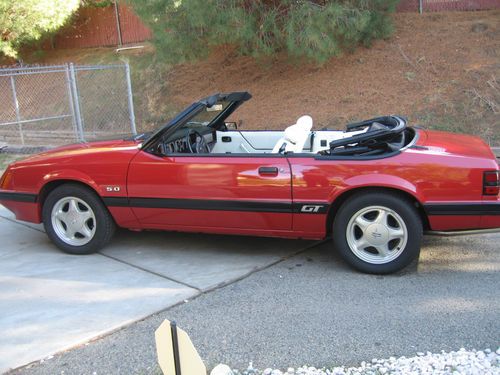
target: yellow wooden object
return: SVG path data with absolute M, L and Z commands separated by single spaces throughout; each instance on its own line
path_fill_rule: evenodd
M 177 327 L 177 332 L 179 352 L 181 375 L 207 375 L 206 368 L 201 358 L 186 332 Z M 155 332 L 155 336 L 158 362 L 164 375 L 180 375 L 175 373 L 174 352 L 172 341 L 171 323 L 166 319 Z

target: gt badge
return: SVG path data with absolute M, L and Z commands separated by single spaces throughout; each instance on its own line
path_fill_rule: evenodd
M 301 209 L 301 212 L 308 213 L 316 213 L 324 206 L 320 205 L 303 205 Z

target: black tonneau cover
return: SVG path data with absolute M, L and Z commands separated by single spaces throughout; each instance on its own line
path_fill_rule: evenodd
M 365 133 L 356 134 L 351 137 L 336 140 L 329 142 L 330 150 L 323 152 L 328 155 L 375 155 L 387 152 L 394 152 L 399 150 L 405 143 L 406 120 L 402 117 L 398 116 L 384 116 L 374 118 L 360 122 L 348 124 L 346 127 L 346 132 L 352 132 L 361 130 L 364 128 L 368 128 Z

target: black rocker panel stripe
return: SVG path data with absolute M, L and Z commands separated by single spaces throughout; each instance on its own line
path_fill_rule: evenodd
M 434 216 L 464 216 L 495 215 L 500 215 L 500 203 L 493 202 L 489 203 L 486 202 L 481 204 L 434 204 L 424 205 L 424 208 L 428 215 Z
M 21 202 L 34 203 L 37 201 L 37 195 L 35 194 L 24 193 L 12 192 L 0 192 L 0 200 L 5 200 Z
M 312 203 L 296 203 L 257 201 L 239 201 L 217 200 L 184 199 L 166 198 L 143 198 L 133 197 L 129 198 L 123 197 L 103 197 L 105 205 L 112 207 L 128 207 L 155 208 L 183 209 L 200 210 L 235 211 L 259 212 L 282 213 L 293 213 L 325 214 L 328 210 L 328 204 Z
M 287 203 L 277 202 L 236 201 L 212 200 L 157 198 L 130 198 L 129 203 L 131 207 L 154 208 L 187 209 L 196 210 L 211 210 L 234 211 L 272 212 L 281 213 L 291 211 L 291 205 Z

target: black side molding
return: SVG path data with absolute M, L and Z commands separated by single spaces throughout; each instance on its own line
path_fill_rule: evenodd
M 485 203 L 473 204 L 464 204 L 460 203 L 450 204 L 427 204 L 423 206 L 427 214 L 433 216 L 470 216 L 491 215 L 495 216 L 500 214 L 500 203 L 492 202 L 483 202 Z
M 37 195 L 35 194 L 24 193 L 12 192 L 0 192 L 0 200 L 5 200 L 21 202 L 34 203 L 37 201 Z
M 149 208 L 181 209 L 196 210 L 231 211 L 256 212 L 285 213 L 316 214 L 327 214 L 329 205 L 325 203 L 307 202 L 294 202 L 264 201 L 208 200 L 196 199 L 158 198 L 130 197 L 103 197 L 104 204 L 109 207 L 126 207 Z

